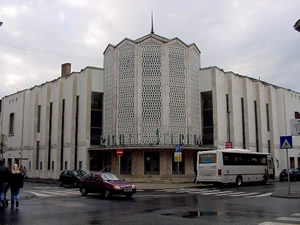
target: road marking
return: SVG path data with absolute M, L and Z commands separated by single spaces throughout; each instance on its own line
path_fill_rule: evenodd
M 244 196 L 248 198 L 258 197 L 262 197 L 271 196 L 272 195 L 272 191 L 271 193 L 265 193 L 260 195 L 248 196 Z
M 221 192 L 219 192 L 219 193 L 215 195 L 217 196 L 223 196 L 233 193 L 233 191 L 225 191 Z
M 52 195 L 48 195 L 35 192 L 31 191 L 24 191 L 30 193 L 31 193 L 39 197 L 49 197 Z
M 42 191 L 42 193 L 50 194 L 53 195 L 57 195 L 55 196 L 59 195 L 66 196 L 71 194 L 66 193 L 62 193 L 55 191 L 52 192 L 48 191 Z
M 223 191 L 220 189 L 212 188 L 210 189 L 206 188 L 202 189 L 194 188 L 181 188 L 177 189 L 174 188 L 170 189 L 159 189 L 155 191 L 157 191 L 166 192 L 171 193 L 171 192 L 180 194 L 181 193 L 195 194 L 208 195 L 222 196 L 239 197 L 246 197 L 250 198 L 257 197 L 266 197 L 271 195 L 273 193 L 264 193 L 260 194 L 259 192 L 253 192 L 249 193 L 245 192 Z
M 259 194 L 258 192 L 252 192 L 252 193 L 238 194 L 232 193 L 234 194 L 232 194 L 228 196 L 238 197 L 239 195 L 239 197 L 243 196 L 247 196 Z
M 279 220 L 292 221 L 295 222 L 300 222 L 300 218 L 294 217 L 281 217 L 276 219 Z
M 295 225 L 297 224 L 285 223 L 271 222 L 267 221 L 267 222 L 260 223 L 257 225 Z
M 300 220 L 300 213 L 295 213 L 290 215 L 292 216 L 290 217 L 280 217 L 275 220 L 281 220 L 289 222 L 299 222 Z M 295 223 L 278 222 L 275 222 L 267 221 L 265 222 L 257 224 L 260 225 L 295 225 Z

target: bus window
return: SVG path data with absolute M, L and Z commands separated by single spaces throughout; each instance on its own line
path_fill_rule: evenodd
M 216 163 L 216 154 L 207 154 L 203 155 L 199 155 L 199 164 L 203 164 Z

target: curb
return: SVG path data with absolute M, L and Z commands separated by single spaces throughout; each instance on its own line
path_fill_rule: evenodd
M 296 194 L 290 194 L 292 195 L 284 194 L 273 194 L 270 196 L 274 197 L 283 198 L 296 199 L 300 199 L 300 195 Z

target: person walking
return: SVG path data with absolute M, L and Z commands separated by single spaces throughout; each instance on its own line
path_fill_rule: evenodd
M 0 160 L 0 198 L 1 206 L 4 208 L 6 206 L 5 199 L 5 188 L 10 177 L 10 173 L 9 169 L 5 166 L 3 160 Z
M 21 172 L 17 164 L 14 164 L 13 168 L 12 173 L 9 180 L 9 184 L 11 192 L 11 208 L 15 208 L 14 207 L 16 201 L 16 206 L 18 209 L 19 205 L 19 196 L 20 188 L 23 188 L 24 181 L 24 177 Z

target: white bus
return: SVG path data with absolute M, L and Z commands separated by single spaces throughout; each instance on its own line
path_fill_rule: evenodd
M 234 183 L 238 186 L 241 186 L 245 182 L 261 182 L 266 183 L 270 179 L 274 179 L 275 176 L 273 160 L 271 155 L 267 153 L 251 152 L 253 151 L 242 149 L 228 149 L 224 150 L 201 151 L 197 153 L 197 175 L 196 182 L 199 183 L 226 184 L 230 183 Z

